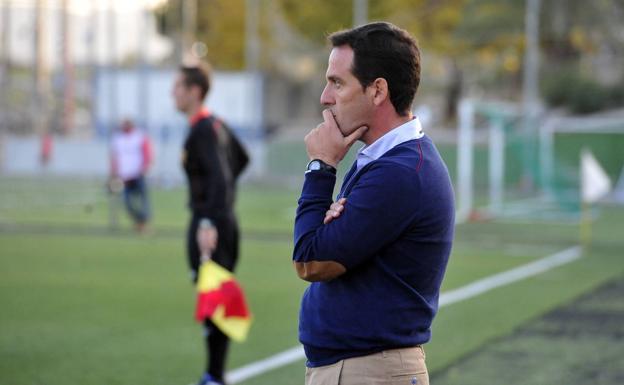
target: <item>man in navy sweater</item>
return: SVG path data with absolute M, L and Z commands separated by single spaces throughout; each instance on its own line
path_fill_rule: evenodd
M 322 122 L 305 137 L 305 144 L 310 159 L 295 220 L 293 261 L 298 276 L 311 283 L 303 296 L 300 314 L 299 335 L 307 356 L 306 385 L 429 384 L 422 345 L 430 340 L 432 320 L 437 311 L 440 288 L 451 249 L 454 226 L 454 197 L 447 169 L 432 141 L 423 133 L 419 120 L 411 114 L 411 107 L 420 79 L 420 54 L 414 39 L 405 31 L 389 23 L 373 23 L 329 35 L 332 46 L 326 74 L 327 82 L 320 99 L 325 108 Z M 365 144 L 343 182 L 336 203 L 332 198 L 338 164 L 357 139 Z

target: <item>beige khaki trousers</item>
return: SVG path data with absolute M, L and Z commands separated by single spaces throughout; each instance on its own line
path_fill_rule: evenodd
M 429 380 L 425 360 L 425 353 L 421 346 L 389 350 L 365 356 L 346 359 L 331 365 L 313 368 L 306 368 L 305 385 L 429 385 Z

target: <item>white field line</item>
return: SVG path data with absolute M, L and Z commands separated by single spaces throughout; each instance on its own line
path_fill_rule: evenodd
M 443 307 L 458 302 L 471 298 L 491 290 L 544 272 L 559 266 L 573 261 L 581 257 L 582 253 L 582 249 L 579 245 L 570 248 L 533 262 L 474 282 L 465 286 L 441 294 L 439 300 L 439 307 Z
M 299 360 L 305 358 L 303 346 L 297 346 L 274 355 L 265 359 L 257 361 L 231 371 L 226 374 L 226 379 L 228 383 L 235 384 L 277 368 L 284 366 Z
M 439 307 L 443 307 L 472 298 L 499 287 L 533 276 L 537 275 L 580 258 L 582 254 L 582 249 L 579 245 L 561 251 L 541 259 L 498 274 L 493 275 L 456 289 L 441 294 L 439 300 Z M 236 384 L 269 371 L 305 358 L 303 346 L 297 346 L 267 358 L 230 371 L 226 375 L 227 383 Z

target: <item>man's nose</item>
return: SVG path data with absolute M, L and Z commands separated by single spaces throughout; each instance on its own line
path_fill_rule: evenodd
M 326 85 L 321 95 L 320 100 L 321 105 L 326 106 L 332 105 L 335 104 L 334 98 L 333 97 L 328 89 L 328 85 L 327 87 Z

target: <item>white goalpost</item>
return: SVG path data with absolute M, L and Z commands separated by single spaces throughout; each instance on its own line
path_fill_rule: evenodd
M 588 117 L 567 117 L 551 114 L 535 121 L 537 128 L 531 138 L 521 127 L 522 117 L 521 108 L 511 103 L 478 101 L 470 99 L 460 101 L 457 140 L 457 173 L 456 177 L 457 211 L 456 216 L 458 224 L 479 217 L 493 218 L 500 217 L 572 221 L 579 213 L 578 190 L 580 145 L 594 147 L 597 153 L 609 159 L 615 190 L 611 196 L 613 202 L 624 202 L 624 170 L 624 112 L 596 115 Z M 526 175 L 527 167 L 531 181 L 528 186 L 522 178 Z M 523 156 L 528 153 L 531 157 L 528 168 Z M 618 175 L 613 175 L 613 167 L 618 167 Z
M 540 130 L 540 180 L 545 193 L 550 197 L 552 197 L 556 188 L 553 184 L 555 177 L 556 166 L 555 149 L 556 135 L 591 135 L 596 136 L 615 135 L 624 137 L 624 113 L 622 116 L 586 117 L 587 118 L 571 117 L 562 117 L 556 116 L 546 120 Z M 624 141 L 623 145 L 620 149 L 624 154 Z M 622 173 L 624 173 L 624 165 L 622 165 Z
M 476 130 L 487 131 L 487 143 L 488 161 L 487 165 L 488 175 L 487 210 L 494 215 L 503 209 L 504 196 L 505 164 L 506 159 L 505 150 L 506 137 L 505 126 L 510 120 L 516 120 L 519 116 L 519 109 L 512 104 L 499 102 L 480 103 L 470 99 L 463 99 L 459 106 L 459 118 L 457 152 L 457 196 L 458 206 L 456 218 L 458 223 L 466 222 L 473 213 L 475 208 L 475 196 L 474 175 L 475 165 L 474 159 L 475 139 Z M 477 114 L 488 117 L 484 127 L 476 128 Z

